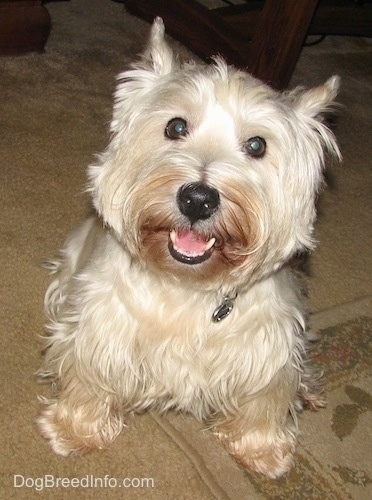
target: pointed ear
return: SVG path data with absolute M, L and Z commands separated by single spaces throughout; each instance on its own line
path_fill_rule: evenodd
M 334 101 L 337 95 L 341 79 L 337 76 L 333 76 L 322 85 L 309 90 L 305 90 L 300 88 L 295 89 L 285 96 L 285 100 L 290 99 L 286 103 L 295 110 L 298 118 L 304 127 L 306 127 L 309 133 L 313 135 L 313 140 L 320 140 L 323 147 L 340 160 L 341 160 L 341 154 L 334 136 L 331 130 L 329 129 L 324 121 L 324 115 L 333 111 L 337 106 Z
M 165 40 L 164 33 L 165 33 L 165 29 L 163 21 L 160 17 L 156 17 L 152 25 L 148 46 L 143 55 L 144 61 L 157 75 L 165 75 L 171 73 L 177 62 L 172 50 Z
M 337 95 L 340 84 L 340 78 L 337 76 L 333 76 L 327 80 L 324 85 L 305 91 L 301 93 L 297 93 L 296 90 L 292 93 L 296 96 L 293 101 L 293 107 L 300 113 L 310 118 L 316 119 L 321 114 L 331 110 L 334 105 L 334 101 Z

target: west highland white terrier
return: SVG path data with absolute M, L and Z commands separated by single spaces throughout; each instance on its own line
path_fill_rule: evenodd
M 97 212 L 69 236 L 58 259 L 49 264 L 55 277 L 44 298 L 49 319 L 44 366 L 38 374 L 53 383 L 52 398 L 42 398 L 43 408 L 37 424 L 55 452 L 65 456 L 105 447 L 118 436 L 129 414 L 151 409 L 162 412 L 172 409 L 192 414 L 216 434 L 241 465 L 275 478 L 291 468 L 297 432 L 297 412 L 305 406 L 315 408 L 323 405 L 316 377 L 305 362 L 307 341 L 302 290 L 289 264 L 294 255 L 314 247 L 312 236 L 316 198 L 321 185 L 325 151 L 341 156 L 333 135 L 320 116 L 331 108 L 340 82 L 335 76 L 318 88 L 280 93 L 216 57 L 213 64 L 181 63 L 164 39 L 163 21 L 157 18 L 153 25 L 148 48 L 138 61 L 119 76 L 111 128 L 112 140 L 95 164 L 89 167 L 89 189 Z

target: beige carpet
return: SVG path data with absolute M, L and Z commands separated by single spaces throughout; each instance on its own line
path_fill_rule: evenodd
M 79 458 L 55 457 L 37 431 L 33 422 L 38 410 L 37 395 L 40 390 L 33 376 L 41 362 L 39 336 L 43 331 L 43 295 L 49 279 L 40 267 L 41 260 L 53 255 L 69 229 L 87 213 L 89 202 L 83 193 L 86 167 L 107 142 L 115 77 L 142 47 L 148 31 L 148 25 L 126 13 L 122 4 L 104 0 L 76 0 L 47 4 L 52 20 L 52 32 L 44 54 L 0 59 L 0 173 L 1 213 L 0 224 L 1 294 L 0 324 L 2 397 L 0 404 L 1 457 L 0 462 L 0 498 L 39 498 L 260 499 L 372 499 L 371 402 L 371 202 L 371 161 L 372 45 L 365 40 L 331 38 L 317 46 L 304 49 L 292 83 L 315 85 L 337 72 L 342 78 L 340 101 L 343 106 L 335 125 L 344 157 L 343 165 L 329 165 L 327 177 L 330 187 L 320 198 L 320 217 L 317 234 L 320 245 L 309 261 L 309 297 L 313 327 L 320 332 L 321 340 L 314 353 L 316 363 L 324 367 L 329 404 L 327 409 L 316 413 L 304 412 L 300 423 L 302 431 L 296 467 L 287 477 L 278 481 L 263 479 L 240 468 L 219 444 L 191 418 L 173 414 L 161 418 L 155 415 L 136 417 L 109 450 Z M 81 483 L 77 489 L 75 482 L 56 485 L 57 478 L 77 478 Z M 133 479 L 131 488 L 118 487 L 123 478 Z M 140 484 L 142 478 L 149 478 L 148 487 Z M 95 479 L 97 488 L 87 487 Z

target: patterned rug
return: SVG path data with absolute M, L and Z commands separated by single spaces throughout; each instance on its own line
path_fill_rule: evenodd
M 247 473 L 247 478 L 258 493 L 267 498 L 284 499 L 343 499 L 354 498 L 359 500 L 372 498 L 371 443 L 372 418 L 371 373 L 372 318 L 362 317 L 337 326 L 326 328 L 319 333 L 319 340 L 312 354 L 313 362 L 324 370 L 324 377 L 327 400 L 327 408 L 317 413 L 305 412 L 300 423 L 303 433 L 297 455 L 297 465 L 286 478 L 276 481 L 272 481 Z

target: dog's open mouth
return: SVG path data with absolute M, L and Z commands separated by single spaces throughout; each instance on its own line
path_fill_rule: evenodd
M 214 238 L 207 240 L 193 230 L 181 231 L 172 230 L 170 234 L 168 246 L 171 256 L 178 261 L 187 264 L 198 264 L 203 262 L 209 258 L 212 255 L 216 239 Z

